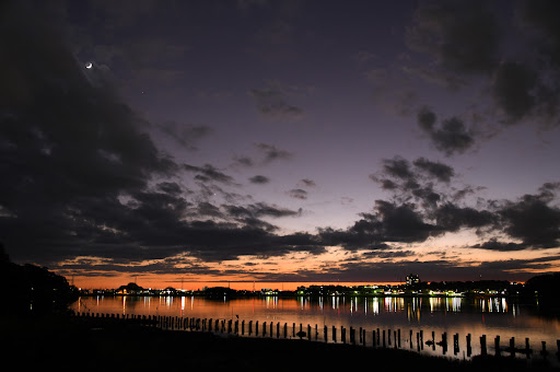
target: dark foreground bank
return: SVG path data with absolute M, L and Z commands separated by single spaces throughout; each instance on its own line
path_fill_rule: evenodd
M 74 318 L 55 318 L 47 320 L 3 320 L 1 336 L 3 342 L 1 367 L 11 366 L 21 370 L 89 371 L 186 371 L 195 369 L 208 371 L 237 370 L 247 371 L 346 370 L 362 369 L 380 371 L 410 371 L 421 370 L 461 372 L 466 371 L 560 371 L 544 359 L 516 359 L 508 357 L 477 357 L 470 361 L 421 355 L 412 351 L 393 349 L 376 349 L 369 347 L 339 344 L 330 344 L 314 341 L 265 338 L 223 337 L 207 333 L 162 330 L 131 325 L 113 325 L 87 322 Z M 556 358 L 555 354 L 548 358 Z

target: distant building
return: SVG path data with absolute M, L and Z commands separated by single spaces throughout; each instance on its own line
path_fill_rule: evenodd
M 419 284 L 420 282 L 420 280 L 419 275 L 415 274 L 409 274 L 406 278 L 406 284 L 408 285 L 412 285 Z

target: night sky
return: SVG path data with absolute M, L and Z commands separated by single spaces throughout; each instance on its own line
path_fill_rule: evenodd
M 116 286 L 133 281 L 162 288 L 178 281 L 377 282 L 401 281 L 412 272 L 425 281 L 493 279 L 519 281 L 560 268 L 560 1 L 374 1 L 346 0 L 26 1 L 2 1 L 0 12 L 0 171 L 0 239 L 12 263 L 42 265 L 83 287 Z

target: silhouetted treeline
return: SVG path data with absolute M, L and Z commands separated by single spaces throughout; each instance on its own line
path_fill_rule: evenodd
M 553 273 L 551 274 L 544 274 L 535 276 L 531 278 L 525 283 L 524 290 L 524 296 L 529 299 L 536 299 L 541 308 L 550 312 L 558 316 L 559 312 L 557 311 L 560 307 L 560 273 Z
M 79 293 L 77 289 L 69 284 L 66 278 L 51 272 L 46 268 L 30 264 L 20 265 L 10 262 L 9 258 L 4 249 L 4 245 L 0 242 L 0 282 L 4 284 L 4 294 L 7 295 L 3 305 L 0 308 L 0 314 L 5 315 L 9 315 L 21 317 L 46 315 L 56 313 L 64 313 L 68 311 L 68 306 L 77 300 Z

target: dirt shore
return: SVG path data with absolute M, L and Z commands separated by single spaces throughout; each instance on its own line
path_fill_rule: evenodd
M 484 358 L 478 357 L 468 361 L 421 355 L 413 351 L 377 348 L 302 340 L 227 336 L 223 337 L 209 333 L 178 331 L 163 331 L 159 329 L 124 325 L 111 326 L 63 320 L 41 321 L 10 321 L 5 319 L 2 325 L 2 360 L 5 365 L 17 366 L 17 370 L 33 370 L 48 369 L 63 371 L 185 371 L 195 368 L 210 371 L 240 370 L 244 371 L 345 370 L 362 369 L 378 371 L 415 371 L 419 370 L 465 372 L 470 371 L 560 371 L 545 360 L 489 356 Z M 557 358 L 553 354 L 548 358 Z

